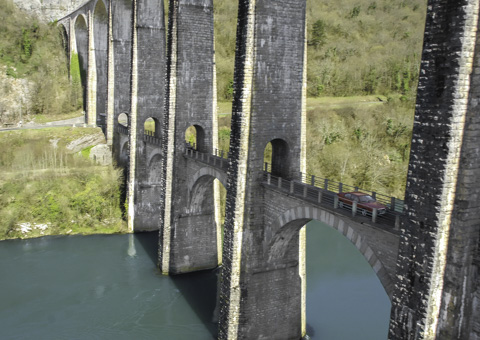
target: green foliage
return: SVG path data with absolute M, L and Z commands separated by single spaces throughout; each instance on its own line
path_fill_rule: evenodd
M 0 239 L 26 236 L 18 230 L 20 223 L 35 223 L 49 226 L 45 231 L 35 230 L 29 233 L 29 237 L 51 234 L 62 234 L 70 230 L 75 233 L 124 232 L 126 228 L 121 218 L 120 201 L 120 184 L 122 180 L 121 172 L 114 168 L 95 165 L 89 160 L 76 154 L 68 153 L 65 147 L 68 143 L 90 133 L 101 133 L 93 129 L 57 128 L 53 129 L 1 132 L 0 147 L 8 152 L 0 153 L 0 222 Z
M 43 24 L 33 17 L 21 11 L 13 4 L 12 0 L 0 0 L 0 66 L 7 65 L 7 75 L 16 78 L 25 78 L 34 83 L 32 98 L 33 105 L 25 109 L 24 114 L 40 114 L 57 115 L 79 109 L 82 105 L 81 84 L 76 82 L 70 83 L 68 75 L 67 60 L 60 31 L 56 24 Z
M 325 23 L 323 20 L 319 19 L 313 24 L 312 29 L 311 38 L 308 42 L 308 45 L 312 46 L 316 49 L 323 46 L 326 42 L 326 32 Z
M 90 152 L 93 147 L 94 146 L 90 146 L 81 150 L 81 153 L 84 158 L 89 159 Z

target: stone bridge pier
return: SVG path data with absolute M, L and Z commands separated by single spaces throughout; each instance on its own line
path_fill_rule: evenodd
M 295 233 L 281 250 L 284 255 L 279 257 L 272 255 L 271 261 L 267 261 L 270 240 L 265 227 L 265 193 L 261 184 L 265 149 L 269 142 L 272 147 L 272 174 L 288 179 L 300 171 L 305 172 L 305 116 L 306 44 L 305 1 L 284 1 L 250 0 L 239 4 L 234 86 L 235 90 L 233 106 L 230 152 L 230 165 L 228 171 L 227 195 L 220 305 L 219 339 L 298 339 L 305 335 L 305 234 L 298 230 L 308 219 L 301 219 Z
M 217 267 L 221 256 L 218 250 L 220 222 L 216 217 L 219 204 L 218 198 L 215 194 L 213 181 L 217 175 L 225 183 L 224 175 L 203 172 L 196 162 L 190 162 L 183 156 L 186 145 L 185 140 L 188 128 L 192 141 L 191 147 L 203 152 L 212 154 L 217 146 L 216 128 L 217 124 L 214 73 L 213 0 L 171 0 L 169 4 L 169 19 L 167 65 L 167 101 L 164 124 L 163 152 L 165 156 L 161 181 L 164 190 L 162 198 L 163 212 L 160 231 L 160 257 L 159 262 L 163 273 L 177 274 L 198 270 Z M 191 183 L 191 178 L 196 178 L 196 182 Z

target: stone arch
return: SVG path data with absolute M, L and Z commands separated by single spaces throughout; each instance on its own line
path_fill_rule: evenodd
M 348 220 L 319 208 L 304 206 L 298 206 L 298 207 L 290 209 L 282 213 L 277 219 L 272 222 L 270 230 L 276 231 L 275 233 L 267 243 L 267 257 L 269 262 L 283 257 L 288 248 L 288 244 L 292 241 L 293 237 L 298 236 L 299 231 L 304 225 L 313 220 L 317 220 L 326 224 L 339 232 L 349 239 L 364 257 L 373 269 L 379 279 L 387 294 L 391 299 L 394 289 L 392 280 L 383 264 L 370 246 L 355 229 L 350 226 Z
M 88 21 L 84 14 L 79 14 L 75 19 L 75 37 L 76 47 L 75 49 L 78 57 L 78 61 L 80 70 L 80 75 L 82 87 L 83 99 L 83 107 L 86 111 L 86 99 L 87 81 L 88 59 Z
M 93 14 L 93 23 L 95 55 L 95 60 L 97 80 L 97 91 L 96 110 L 97 114 L 106 113 L 107 89 L 108 50 L 108 15 L 107 8 L 103 0 L 97 0 Z
M 63 48 L 64 46 L 65 53 L 67 57 L 67 60 L 70 60 L 70 43 L 68 29 L 64 23 L 62 22 L 57 25 L 58 29 L 59 29 L 62 40 Z M 69 68 L 69 62 L 67 62 L 67 68 Z
M 227 181 L 227 174 L 220 171 L 216 169 L 208 167 L 204 167 L 197 171 L 193 176 L 189 178 L 187 185 L 188 189 L 188 192 L 191 193 L 194 188 L 199 180 L 204 177 L 211 177 L 212 182 L 214 178 L 215 179 L 218 179 L 226 189 Z
M 129 142 L 128 140 L 124 142 L 121 148 L 120 157 L 119 156 L 120 165 L 124 166 L 125 168 L 128 163 L 129 151 Z
M 147 165 L 148 163 L 148 171 L 147 169 L 148 177 L 148 183 L 151 184 L 160 184 L 161 178 L 161 174 L 163 162 L 163 158 L 161 154 L 162 153 L 156 152 L 149 159 Z
M 264 158 L 267 163 L 270 158 L 270 163 L 271 171 L 272 175 L 285 178 L 290 178 L 290 165 L 291 161 L 289 144 L 284 139 L 280 138 L 274 138 L 268 142 L 265 146 L 264 151 Z M 267 155 L 268 152 L 271 155 Z

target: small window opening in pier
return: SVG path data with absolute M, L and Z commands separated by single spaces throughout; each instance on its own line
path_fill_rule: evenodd
M 127 127 L 129 126 L 129 118 L 127 114 L 125 113 L 121 113 L 118 117 L 118 122 L 119 124 L 124 126 Z
M 144 128 L 145 134 L 155 137 L 158 137 L 159 129 L 159 121 L 155 118 L 153 118 L 151 117 L 147 119 L 144 124 Z
M 285 140 L 279 139 L 273 139 L 265 146 L 264 153 L 264 164 L 263 166 L 264 170 L 272 173 L 272 175 L 285 178 L 289 178 L 290 160 L 289 151 L 289 147 Z
M 198 125 L 191 125 L 186 129 L 185 134 L 185 140 L 187 147 L 203 152 L 206 152 L 205 139 L 205 135 L 204 131 L 202 127 Z

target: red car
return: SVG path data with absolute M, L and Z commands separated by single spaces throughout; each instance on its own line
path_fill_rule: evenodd
M 365 216 L 369 213 L 371 214 L 375 207 L 378 215 L 382 215 L 386 213 L 387 207 L 382 204 L 377 202 L 374 198 L 369 195 L 365 193 L 359 192 L 345 192 L 337 194 L 339 201 L 339 207 L 343 207 L 346 205 L 351 206 L 355 200 L 357 203 L 357 211 L 361 213 Z

